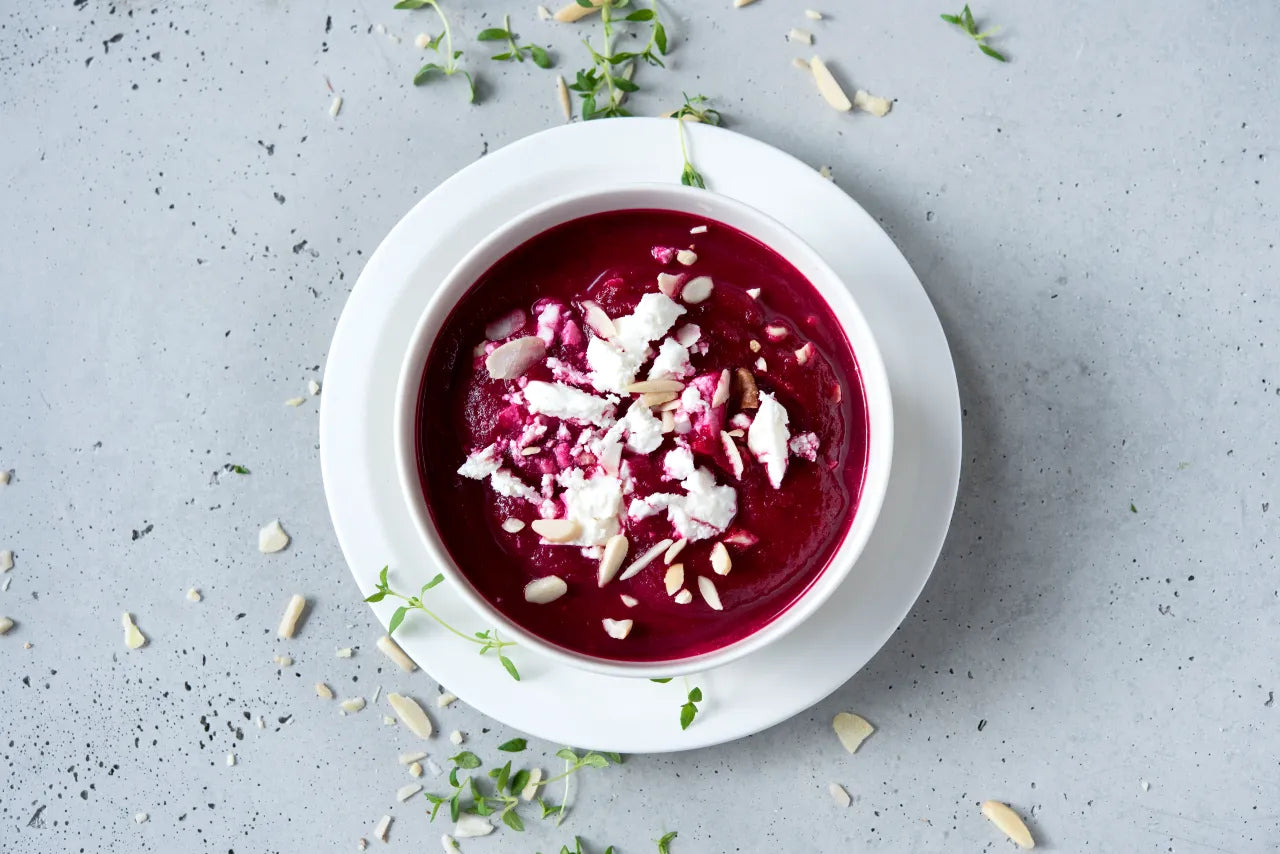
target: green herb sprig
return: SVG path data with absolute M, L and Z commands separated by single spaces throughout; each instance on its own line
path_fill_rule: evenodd
M 484 655 L 492 651 L 496 654 L 499 662 L 512 678 L 519 682 L 520 675 L 514 663 L 502 651 L 507 648 L 517 646 L 516 642 L 500 639 L 496 631 L 491 629 L 469 635 L 453 627 L 425 605 L 422 599 L 426 592 L 443 582 L 444 576 L 439 574 L 423 585 L 418 595 L 408 596 L 391 589 L 387 580 L 388 568 L 383 566 L 374 592 L 363 601 L 371 603 L 379 602 L 388 596 L 402 600 L 407 603 L 397 608 L 388 624 L 388 636 L 392 635 L 411 611 L 419 610 L 459 638 L 479 646 L 479 654 Z
M 977 27 L 972 13 L 967 3 L 959 15 L 945 14 L 940 14 L 941 19 L 947 22 L 958 26 L 976 42 L 982 52 L 988 56 L 1001 62 L 1008 62 L 1007 58 L 1001 53 L 988 45 L 985 40 L 1001 31 L 999 27 L 989 30 L 980 32 Z
M 248 475 L 252 472 L 246 467 L 239 464 L 226 464 L 224 467 L 226 471 L 241 475 Z
M 602 48 L 598 52 L 588 39 L 583 39 L 592 60 L 592 67 L 578 71 L 568 88 L 582 97 L 581 113 L 584 120 L 632 115 L 622 105 L 627 94 L 638 91 L 640 87 L 629 78 L 628 67 L 641 60 L 653 66 L 665 67 L 662 58 L 667 52 L 667 35 L 658 13 L 656 0 L 650 8 L 634 10 L 620 19 L 614 18 L 613 13 L 629 5 L 630 0 L 604 0 L 599 6 L 603 31 Z M 614 50 L 615 25 L 618 21 L 650 24 L 649 40 L 640 51 Z M 590 0 L 576 0 L 581 7 L 596 8 Z
M 673 831 L 665 834 L 657 841 L 657 846 L 658 854 L 670 854 L 670 843 L 678 836 L 677 832 Z
M 477 41 L 507 41 L 507 51 L 489 57 L 496 61 L 524 61 L 527 55 L 539 68 L 548 69 L 554 65 L 547 48 L 536 45 L 521 45 L 516 42 L 517 35 L 510 30 L 509 16 L 504 14 L 503 27 L 485 29 L 476 35 Z
M 399 0 L 393 8 L 404 10 L 415 10 L 430 6 L 435 11 L 442 24 L 442 31 L 426 43 L 428 48 L 437 54 L 438 60 L 424 64 L 413 77 L 413 85 L 423 85 L 435 77 L 441 75 L 447 78 L 460 74 L 466 79 L 469 89 L 469 102 L 474 103 L 476 99 L 475 83 L 470 73 L 459 66 L 457 61 L 464 53 L 459 50 L 454 50 L 450 24 L 437 0 Z M 444 44 L 441 50 L 442 39 Z
M 687 678 L 683 681 L 687 690 L 686 702 L 680 707 L 680 725 L 682 730 L 687 730 L 700 711 L 696 704 L 703 701 L 703 691 L 697 686 L 689 686 Z M 654 678 L 649 681 L 661 684 L 672 682 L 671 677 L 665 678 Z
M 680 121 L 679 134 L 683 164 L 681 179 L 682 185 L 706 189 L 705 179 L 694 167 L 689 159 L 685 136 L 684 121 L 693 121 L 719 126 L 722 117 L 718 110 L 708 107 L 709 99 L 703 95 L 690 96 L 683 92 L 684 104 L 669 115 Z
M 562 845 L 559 854 L 587 854 L 582 847 L 582 840 L 576 836 L 574 838 L 575 847 L 571 849 L 566 845 Z M 603 854 L 615 854 L 615 847 L 611 845 L 604 849 Z

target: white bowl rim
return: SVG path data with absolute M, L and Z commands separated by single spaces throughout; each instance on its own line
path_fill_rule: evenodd
M 756 651 L 792 631 L 820 607 L 849 574 L 871 535 L 887 490 L 893 451 L 893 404 L 885 367 L 873 333 L 848 288 L 816 251 L 786 226 L 750 205 L 712 191 L 656 182 L 626 182 L 552 197 L 513 218 L 467 252 L 439 283 L 415 325 L 397 382 L 394 423 L 394 450 L 402 493 L 423 544 L 451 586 L 470 607 L 508 637 L 560 663 L 600 674 L 633 678 L 670 677 L 708 671 Z M 861 379 L 868 425 L 867 461 L 859 501 L 842 540 L 821 571 L 798 597 L 756 631 L 727 645 L 694 656 L 658 661 L 631 661 L 602 658 L 563 647 L 522 627 L 479 594 L 452 558 L 439 535 L 423 491 L 417 453 L 417 411 L 425 365 L 437 335 L 457 303 L 479 277 L 506 254 L 528 240 L 560 224 L 604 212 L 642 209 L 702 214 L 740 230 L 772 249 L 806 277 L 831 309 L 848 341 Z M 550 214 L 576 206 L 590 207 L 544 222 Z

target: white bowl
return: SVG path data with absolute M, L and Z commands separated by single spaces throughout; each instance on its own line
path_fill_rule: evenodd
M 491 626 L 524 646 L 571 666 L 601 674 L 640 678 L 667 677 L 710 670 L 755 651 L 785 635 L 815 612 L 852 570 L 873 529 L 887 489 L 892 457 L 893 418 L 891 396 L 883 361 L 871 330 L 844 284 L 815 251 L 789 229 L 752 207 L 713 192 L 670 184 L 628 184 L 553 199 L 517 217 L 471 250 L 439 285 L 414 330 L 400 373 L 396 401 L 394 445 L 401 489 L 424 545 L 454 590 Z M 700 215 L 732 226 L 772 248 L 809 280 L 827 302 L 848 337 L 861 376 L 868 423 L 868 453 L 862 492 L 848 531 L 830 561 L 805 592 L 775 618 L 747 636 L 718 649 L 697 655 L 662 661 L 629 662 L 596 657 L 559 646 L 522 628 L 480 595 L 453 560 L 439 535 L 425 498 L 417 458 L 417 411 L 421 382 L 432 345 L 455 304 L 489 268 L 517 246 L 559 224 L 592 214 L 631 209 L 660 209 Z

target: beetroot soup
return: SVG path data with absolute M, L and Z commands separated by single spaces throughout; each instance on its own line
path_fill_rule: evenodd
M 756 631 L 787 609 L 817 579 L 843 539 L 859 501 L 867 461 L 868 428 L 860 373 L 846 337 L 831 310 L 810 282 L 774 251 L 732 227 L 679 212 L 631 210 L 593 215 L 555 227 L 520 245 L 488 270 L 454 307 L 431 349 L 420 390 L 417 423 L 419 465 L 427 503 L 445 547 L 479 594 L 524 628 L 569 650 L 616 660 L 651 661 L 686 657 L 715 650 Z

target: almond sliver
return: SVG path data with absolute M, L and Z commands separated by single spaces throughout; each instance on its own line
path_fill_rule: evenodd
M 390 692 L 387 696 L 388 702 L 404 724 L 417 736 L 424 739 L 429 738 L 434 730 L 432 722 L 418 703 L 410 697 Z
M 833 720 L 833 728 L 842 745 L 848 753 L 855 753 L 866 738 L 873 733 L 875 729 L 867 720 L 856 714 L 845 712 L 836 714 Z
M 588 7 L 581 6 L 576 2 L 571 2 L 557 10 L 554 14 L 554 18 L 557 22 L 568 23 L 572 23 L 598 11 L 601 3 L 600 0 L 592 0 L 592 6 Z
M 841 111 L 848 111 L 852 109 L 852 103 L 821 58 L 815 56 L 810 59 L 810 67 L 822 97 L 834 108 Z
M 570 519 L 540 519 L 532 522 L 530 527 L 547 541 L 555 543 L 565 543 L 576 539 L 581 533 L 581 526 L 577 521 Z
M 703 598 L 712 609 L 718 611 L 724 610 L 717 590 L 713 581 L 709 578 L 705 576 L 699 576 L 697 580 L 699 591 Z
M 981 812 L 1019 847 L 1025 849 L 1032 849 L 1036 845 L 1022 818 L 1007 805 L 1001 802 L 988 800 L 981 805 Z
M 598 586 L 603 587 L 615 577 L 628 551 L 629 543 L 625 535 L 619 534 L 612 537 L 606 542 L 603 555 L 598 568 Z
M 847 791 L 839 783 L 831 782 L 828 787 L 829 793 L 836 804 L 841 807 L 848 807 L 851 803 L 851 798 Z
M 524 596 L 527 601 L 534 604 L 547 604 L 563 596 L 567 591 L 567 583 L 562 579 L 555 575 L 539 578 L 529 582 L 524 589 Z
M 678 392 L 684 389 L 685 385 L 682 381 L 671 379 L 652 379 L 631 383 L 623 389 L 626 393 L 637 394 L 645 394 L 652 393 L 657 394 Z
M 403 670 L 407 672 L 412 672 L 417 669 L 417 665 L 403 650 L 398 644 L 387 635 L 383 635 L 376 642 L 377 647 Z
M 505 343 L 490 352 L 485 363 L 487 371 L 492 379 L 516 379 L 546 355 L 546 344 L 536 336 L 525 336 Z
M 655 559 L 674 543 L 671 539 L 664 539 L 653 546 L 628 566 L 619 576 L 620 580 L 626 580 L 637 574 L 645 568 Z

